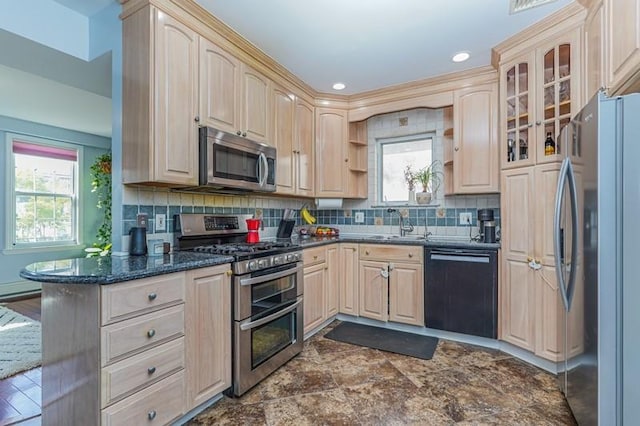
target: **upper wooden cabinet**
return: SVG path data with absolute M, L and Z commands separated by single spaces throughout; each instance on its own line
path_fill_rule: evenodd
M 240 112 L 241 89 L 240 80 L 240 61 L 232 55 L 206 39 L 200 38 L 200 125 L 208 126 L 229 132 L 235 133 L 241 129 Z
M 604 57 L 605 49 L 603 44 L 604 40 L 604 30 L 605 16 L 603 3 L 601 0 L 593 3 L 585 21 L 584 30 L 584 73 L 583 84 L 584 90 L 583 103 L 585 103 L 594 96 L 599 89 L 606 86 L 605 59 Z
M 302 100 L 280 86 L 274 86 L 272 91 L 273 113 L 273 143 L 277 150 L 277 193 L 281 194 L 311 197 L 314 195 L 314 172 L 315 168 L 314 159 L 314 115 L 313 106 Z
M 579 27 L 536 44 L 535 49 L 527 51 L 500 65 L 501 145 L 501 159 L 502 169 L 558 161 L 562 160 L 562 144 L 557 140 L 560 130 L 581 107 L 580 63 L 581 51 L 581 36 Z M 545 155 L 545 140 L 549 132 L 555 144 L 556 154 Z
M 146 6 L 126 18 L 123 23 L 123 77 L 122 145 L 123 183 L 149 183 L 195 185 L 198 179 L 198 136 L 197 132 L 198 98 L 198 35 L 188 27 L 152 6 Z
M 453 115 L 454 119 L 453 136 L 453 192 L 457 194 L 488 193 L 499 192 L 499 168 L 497 93 L 497 83 L 493 83 L 454 91 Z
M 200 125 L 209 126 L 245 137 L 259 142 L 273 144 L 270 140 L 271 112 L 271 81 L 265 76 L 205 38 L 200 38 Z
M 608 69 L 607 76 L 607 85 L 611 94 L 617 95 L 640 90 L 640 0 L 604 0 L 606 19 L 605 24 L 607 41 L 606 45 Z
M 345 197 L 348 190 L 348 165 L 349 159 L 347 145 L 348 132 L 347 111 L 343 110 L 326 108 L 316 108 L 316 197 Z

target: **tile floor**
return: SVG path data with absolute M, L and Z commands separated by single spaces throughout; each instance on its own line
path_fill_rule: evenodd
M 322 337 L 328 330 L 338 323 L 335 322 L 307 341 L 303 352 L 242 397 L 238 399 L 225 398 L 192 420 L 189 425 L 446 425 L 454 424 L 475 425 L 576 425 L 563 397 L 559 391 L 554 376 L 514 358 L 502 352 L 441 340 L 432 359 L 427 361 L 338 342 Z

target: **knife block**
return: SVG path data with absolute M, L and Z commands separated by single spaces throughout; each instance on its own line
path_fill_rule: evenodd
M 276 237 L 279 239 L 287 239 L 291 237 L 293 229 L 295 225 L 295 220 L 288 219 L 290 220 L 280 220 L 278 228 Z

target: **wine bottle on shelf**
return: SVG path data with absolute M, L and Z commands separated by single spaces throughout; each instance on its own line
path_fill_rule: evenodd
M 552 135 L 551 132 L 547 132 L 545 143 L 545 156 L 552 155 L 556 154 L 556 146 L 554 141 L 551 135 Z

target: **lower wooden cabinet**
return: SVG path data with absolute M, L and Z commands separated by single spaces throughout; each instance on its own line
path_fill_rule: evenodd
M 92 425 L 169 424 L 195 407 L 217 395 L 231 385 L 231 306 L 230 265 L 226 264 L 108 285 L 43 284 L 42 298 L 43 348 L 42 388 L 43 392 L 42 425 L 80 424 Z
M 303 250 L 304 304 L 304 314 L 303 321 L 305 334 L 311 332 L 339 312 L 339 264 L 338 260 L 339 248 L 338 244 L 310 248 Z
M 391 321 L 420 326 L 424 326 L 424 305 L 423 246 L 408 246 L 374 245 L 361 244 L 359 248 L 359 316 L 384 321 Z
M 231 304 L 231 296 L 230 269 L 228 265 L 211 267 L 187 271 L 186 285 L 185 320 L 186 331 L 185 335 L 186 371 L 186 391 L 187 411 L 203 403 L 231 386 Z
M 358 255 L 359 251 L 358 244 L 348 243 L 340 243 L 339 248 L 339 313 L 358 316 L 359 312 L 358 263 L 359 262 Z

